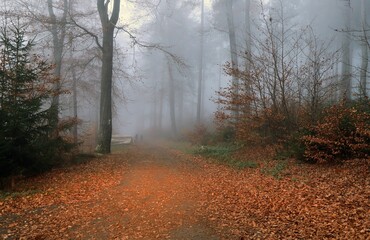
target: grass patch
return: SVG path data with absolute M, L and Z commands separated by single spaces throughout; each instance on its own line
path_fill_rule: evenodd
M 258 163 L 253 161 L 243 161 L 235 160 L 230 162 L 229 161 L 229 166 L 233 167 L 234 168 L 242 170 L 242 169 L 249 168 L 256 168 L 258 167 Z
M 170 148 L 175 149 L 184 153 L 191 154 L 195 151 L 196 147 L 190 143 L 185 141 L 170 141 L 166 143 Z
M 212 158 L 223 161 L 227 160 L 232 157 L 231 156 L 237 149 L 236 147 L 232 146 L 201 146 L 196 149 L 195 148 L 194 154 L 198 154 L 207 157 Z
M 237 159 L 233 156 L 235 152 L 239 149 L 237 146 L 221 145 L 217 146 L 202 146 L 193 151 L 193 154 L 198 154 L 216 161 L 219 163 L 230 166 L 230 167 L 241 170 L 247 168 L 257 168 L 258 166 L 257 162 L 251 161 L 242 161 L 238 159 Z
M 281 179 L 283 175 L 284 170 L 287 168 L 287 162 L 285 161 L 277 161 L 275 165 L 271 167 L 266 167 L 262 169 L 261 170 L 261 171 L 263 174 L 272 176 L 277 179 Z
M 36 194 L 42 192 L 39 190 L 29 190 L 25 191 L 16 192 L 8 191 L 0 191 L 0 199 L 3 200 L 7 198 L 12 198 L 28 196 Z

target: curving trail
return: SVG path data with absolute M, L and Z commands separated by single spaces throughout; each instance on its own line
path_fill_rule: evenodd
M 83 165 L 68 169 L 58 170 L 36 179 L 22 187 L 26 188 L 36 185 L 35 191 L 27 196 L 16 197 L 0 203 L 0 235 L 2 239 L 15 239 L 19 238 L 32 239 L 196 239 L 203 240 L 220 239 L 215 232 L 197 212 L 200 206 L 198 201 L 199 193 L 195 186 L 198 182 L 200 171 L 194 162 L 188 162 L 185 157 L 163 148 L 141 145 L 126 148 L 119 152 Z
M 19 184 L 19 188 L 12 196 L 0 197 L 0 239 L 160 239 L 189 240 L 238 239 L 369 239 L 370 233 L 370 186 L 369 169 L 370 159 L 350 161 L 337 166 L 313 165 L 298 165 L 293 162 L 285 162 L 286 166 L 280 173 L 279 179 L 267 174 L 276 169 L 271 161 L 261 160 L 258 167 L 236 170 L 229 167 L 208 162 L 201 158 L 185 154 L 162 145 L 147 145 L 141 144 L 122 148 L 113 154 L 95 159 L 89 162 L 67 168 L 54 170 L 46 174 Z M 257 159 L 259 152 L 255 150 L 252 159 Z

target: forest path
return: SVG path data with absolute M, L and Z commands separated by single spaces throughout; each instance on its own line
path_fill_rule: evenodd
M 0 192 L 0 239 L 155 239 L 192 240 L 235 239 L 369 239 L 370 227 L 370 180 L 369 169 L 370 159 L 349 161 L 335 166 L 297 164 L 293 162 L 273 160 L 269 161 L 261 160 L 258 167 L 240 170 L 224 165 L 212 163 L 201 157 L 187 154 L 171 148 L 167 144 L 159 145 L 146 145 L 142 144 L 122 147 L 112 154 L 96 158 L 81 164 L 55 170 L 19 184 L 18 189 L 9 195 Z M 248 158 L 257 159 L 258 151 Z M 273 177 L 274 173 L 280 173 L 280 178 Z M 287 165 L 282 170 L 279 166 L 283 163 Z
M 113 154 L 70 169 L 58 170 L 39 179 L 34 179 L 32 186 L 38 185 L 30 196 L 11 199 L 7 202 L 0 202 L 0 222 L 5 223 L 0 225 L 0 236 L 4 239 L 15 239 L 19 238 L 32 239 L 177 239 L 195 239 L 199 240 L 220 239 L 215 232 L 196 211 L 200 206 L 198 201 L 199 189 L 194 185 L 199 184 L 201 172 L 194 162 L 187 161 L 186 157 L 172 150 L 161 147 L 141 144 L 127 147 Z
M 113 196 L 112 207 L 116 207 L 118 212 L 122 210 L 122 206 L 131 205 L 124 209 L 123 219 L 124 233 L 123 239 L 130 239 L 134 238 L 143 239 L 197 239 L 202 240 L 215 239 L 219 239 L 208 225 L 206 221 L 198 216 L 196 211 L 199 207 L 197 201 L 200 194 L 194 184 L 199 184 L 200 170 L 194 164 L 187 161 L 184 157 L 159 146 L 145 145 L 135 146 L 136 158 L 131 158 L 127 174 L 123 178 L 120 184 L 108 191 Z M 124 202 L 126 198 L 130 199 L 130 204 Z

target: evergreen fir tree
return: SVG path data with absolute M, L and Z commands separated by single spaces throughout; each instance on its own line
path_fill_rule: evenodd
M 51 74 L 52 66 L 37 56 L 30 53 L 33 45 L 32 41 L 26 40 L 24 29 L 18 25 L 13 25 L 10 27 L 3 27 L 0 31 L 0 176 L 4 177 L 37 172 L 50 168 L 54 163 L 58 154 L 58 150 L 63 143 L 62 139 L 53 137 L 58 129 L 53 129 L 50 121 L 53 111 L 50 104 L 52 97 L 59 93 L 53 91 L 52 84 L 55 79 Z

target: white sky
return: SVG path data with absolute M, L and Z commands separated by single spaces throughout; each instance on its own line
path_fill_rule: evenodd
M 137 9 L 134 8 L 134 4 L 126 0 L 123 0 L 121 3 L 121 15 L 120 20 L 123 24 L 127 24 L 132 22 L 132 21 L 137 15 L 138 14 Z M 211 8 L 212 0 L 205 0 L 205 7 L 206 9 L 210 9 Z
M 121 3 L 121 15 L 120 20 L 123 24 L 127 24 L 131 23 L 135 16 L 137 16 L 138 12 L 137 9 L 134 9 L 134 4 L 126 0 L 122 0 Z M 213 0 L 205 0 L 205 5 L 206 11 L 209 11 L 211 9 L 212 3 Z M 267 3 L 271 0 L 262 0 L 263 3 Z M 200 0 L 199 0 L 199 4 L 200 2 Z

